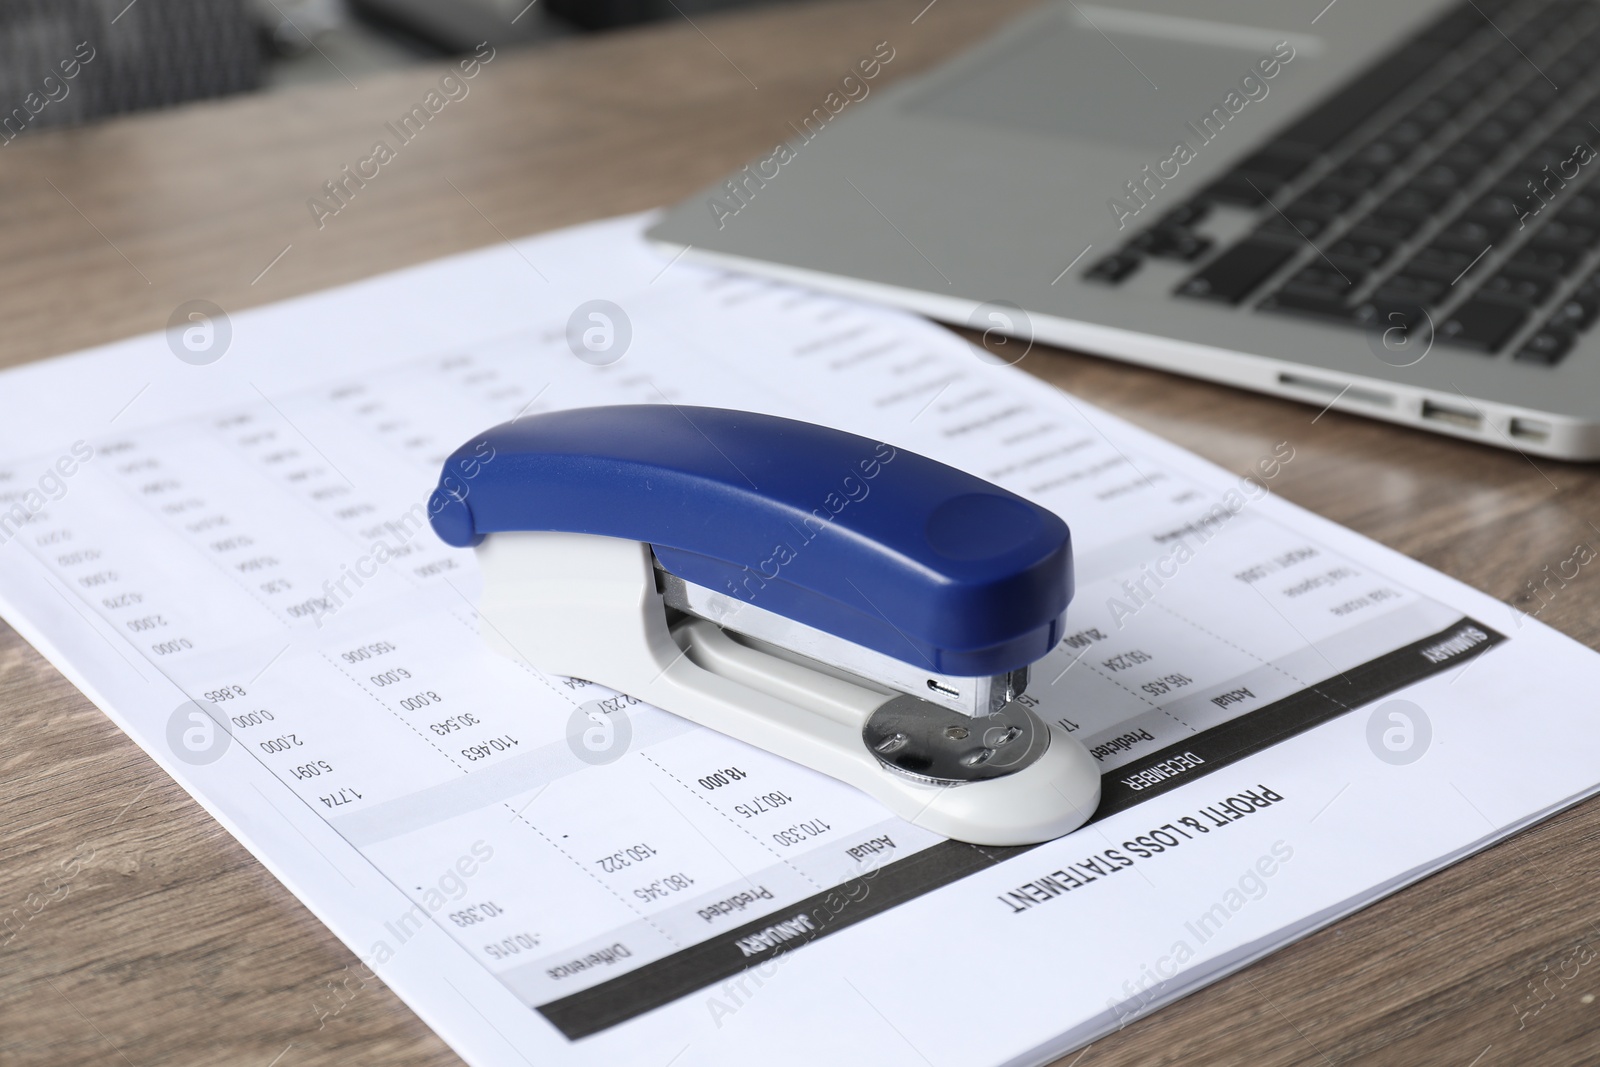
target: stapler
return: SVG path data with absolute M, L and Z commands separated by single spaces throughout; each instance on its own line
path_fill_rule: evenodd
M 476 436 L 448 459 L 429 504 L 432 526 L 446 544 L 476 548 L 483 579 L 482 634 L 489 643 L 545 672 L 589 679 L 848 783 L 872 795 L 900 817 L 944 836 L 978 844 L 1015 845 L 1049 840 L 1081 825 L 1099 802 L 1100 777 L 1094 760 L 1080 742 L 1037 717 L 1024 695 L 1030 667 L 1059 642 L 1074 583 L 1069 529 L 1055 513 L 970 474 L 889 444 L 802 422 L 749 412 L 665 404 L 574 408 L 520 418 Z

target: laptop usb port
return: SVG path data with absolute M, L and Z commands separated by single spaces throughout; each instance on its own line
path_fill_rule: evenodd
M 1429 400 L 1422 400 L 1421 415 L 1423 419 L 1440 422 L 1467 429 L 1479 429 L 1482 423 L 1482 416 L 1479 412 L 1438 404 Z
M 1540 420 L 1518 417 L 1512 417 L 1509 426 L 1510 437 L 1540 443 L 1547 442 L 1551 435 L 1551 425 Z

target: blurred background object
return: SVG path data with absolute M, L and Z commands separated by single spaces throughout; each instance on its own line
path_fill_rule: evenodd
M 693 14 L 734 7 L 779 2 L 779 0 L 547 0 L 551 13 L 583 29 L 605 29 L 673 17 L 686 17 Z
M 801 0 L 0 0 L 0 145 L 34 129 L 74 124 L 106 116 L 250 90 L 338 79 L 356 84 L 366 74 L 472 50 L 484 40 L 499 46 L 526 44 L 661 19 L 683 19 L 714 10 Z
M 546 0 L 350 0 L 349 8 L 371 33 L 384 29 L 409 36 L 418 44 L 445 53 L 466 53 L 485 40 L 497 46 L 538 41 L 572 33 L 570 26 L 548 16 Z
M 376 11 L 372 21 L 362 17 L 347 0 L 248 0 L 267 52 L 264 82 L 266 89 L 345 78 L 355 84 L 367 74 L 419 62 L 459 48 L 447 48 Z M 438 0 L 440 9 L 447 7 L 450 0 Z M 473 45 L 485 38 L 474 38 Z
M 27 130 L 79 122 L 111 114 L 156 107 L 256 88 L 261 78 L 260 50 L 255 29 L 239 0 L 39 0 L 0 0 L 0 118 L 6 142 Z
M 343 29 L 349 21 L 344 0 L 248 0 L 248 9 L 262 31 L 264 43 L 272 55 L 291 57 L 315 51 L 318 40 Z

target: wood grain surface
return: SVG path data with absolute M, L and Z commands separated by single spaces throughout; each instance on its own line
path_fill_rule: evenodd
M 176 304 L 202 297 L 233 311 L 517 236 L 673 201 L 768 148 L 878 41 L 891 40 L 899 54 L 883 77 L 900 77 L 947 56 L 1022 4 L 1016 0 L 864 0 L 787 5 L 524 52 L 501 48 L 471 88 L 320 230 L 305 203 L 438 81 L 443 66 L 180 109 L 19 140 L 0 148 L 0 364 L 13 365 L 163 327 Z M 348 980 L 355 957 L 125 736 L 10 629 L 0 626 L 0 1065 L 422 1065 L 460 1062 L 396 997 L 377 984 Z M 1206 1063 L 1255 1065 L 1434 1064 L 1467 1066 L 1600 1063 L 1600 929 L 1593 886 L 1600 869 L 1600 806 L 1589 802 L 1381 902 L 1063 1060 L 1078 1067 Z M 1503 452 L 1063 352 L 1035 349 L 1024 368 L 1238 472 L 1287 439 L 1297 452 L 1274 485 L 1283 496 L 1529 611 L 1525 587 L 1584 543 L 1600 546 L 1600 481 L 1593 470 Z M 1593 646 L 1600 640 L 1600 584 L 1585 570 L 1540 612 L 1541 619 Z M 1521 733 L 1508 721 L 1509 744 L 1558 745 L 1563 739 Z M 319 1021 L 336 984 L 344 1009 Z

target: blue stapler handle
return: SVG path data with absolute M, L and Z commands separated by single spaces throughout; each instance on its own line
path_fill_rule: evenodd
M 939 462 L 853 434 L 767 415 L 703 407 L 629 405 L 555 411 L 504 423 L 472 439 L 449 459 L 429 505 L 435 531 L 448 544 L 464 548 L 501 531 L 554 531 L 624 538 L 650 544 L 664 569 L 682 579 L 939 673 L 966 676 L 998 674 L 1032 663 L 1056 645 L 1073 588 L 1070 533 L 1059 516 L 1009 491 Z

